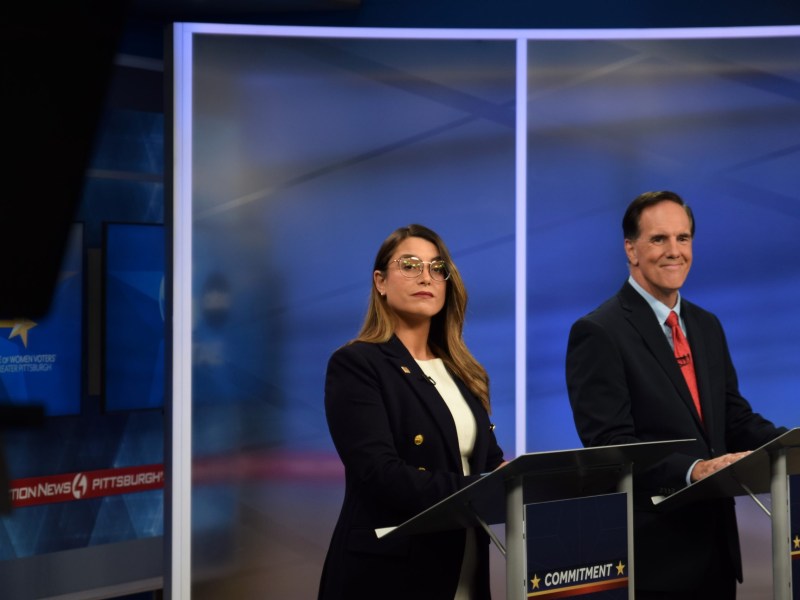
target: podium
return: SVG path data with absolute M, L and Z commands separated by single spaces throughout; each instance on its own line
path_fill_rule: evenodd
M 794 428 L 755 450 L 745 457 L 706 478 L 692 484 L 665 498 L 654 498 L 654 503 L 666 509 L 676 508 L 700 500 L 748 495 L 771 517 L 773 574 L 773 596 L 775 600 L 792 600 L 791 539 L 789 499 L 789 476 L 800 474 L 800 428 Z M 755 496 L 768 492 L 771 496 L 772 511 L 768 510 Z
M 634 581 L 632 483 L 635 473 L 651 466 L 692 440 L 676 440 L 525 454 L 510 461 L 505 465 L 397 526 L 375 530 L 378 537 L 414 534 L 481 526 L 506 558 L 507 600 L 528 598 L 524 518 L 526 504 L 588 497 L 613 493 L 625 493 L 627 506 L 628 596 L 633 599 Z M 505 547 L 488 526 L 505 522 Z

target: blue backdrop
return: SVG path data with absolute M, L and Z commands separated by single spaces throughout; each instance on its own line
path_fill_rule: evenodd
M 508 41 L 305 39 L 197 35 L 194 40 L 193 86 L 193 146 L 194 446 L 196 473 L 193 495 L 196 575 L 219 565 L 221 538 L 229 542 L 224 556 L 232 573 L 249 569 L 268 579 L 273 593 L 311 594 L 340 501 L 342 475 L 327 433 L 322 402 L 325 365 L 330 352 L 356 334 L 366 306 L 374 254 L 384 237 L 398 226 L 420 221 L 438 231 L 448 243 L 471 294 L 465 337 L 490 373 L 497 435 L 510 457 L 515 452 L 515 342 L 521 335 L 527 348 L 524 449 L 530 451 L 578 448 L 564 383 L 564 353 L 570 324 L 616 291 L 627 277 L 620 221 L 627 203 L 646 189 L 674 189 L 694 207 L 697 223 L 694 267 L 684 292 L 686 297 L 717 313 L 725 324 L 744 393 L 764 415 L 789 426 L 799 422 L 794 400 L 800 387 L 800 343 L 798 237 L 800 214 L 795 167 L 800 149 L 800 65 L 786 57 L 800 55 L 798 38 L 698 40 L 562 41 L 531 42 L 528 49 L 526 277 L 526 330 L 515 323 L 515 100 L 515 45 Z M 243 539 L 256 555 L 236 551 Z

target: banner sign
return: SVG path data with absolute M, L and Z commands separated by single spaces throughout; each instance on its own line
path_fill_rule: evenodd
M 162 464 L 116 468 L 21 479 L 12 481 L 10 490 L 12 506 L 16 508 L 53 503 L 79 500 L 159 489 L 164 487 L 164 470 Z
M 527 597 L 549 599 L 584 596 L 596 600 L 628 600 L 628 568 L 627 505 L 625 493 L 529 504 L 525 508 L 525 521 L 528 583 Z

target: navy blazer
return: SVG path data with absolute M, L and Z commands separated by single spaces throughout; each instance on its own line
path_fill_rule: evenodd
M 726 552 L 741 582 L 741 563 L 733 500 L 724 499 L 669 512 L 656 510 L 650 498 L 655 495 L 668 495 L 685 486 L 687 473 L 694 461 L 756 448 L 786 431 L 753 412 L 747 400 L 739 393 L 737 378 L 722 326 L 716 316 L 682 298 L 681 309 L 694 361 L 704 423 L 700 422 L 686 383 L 663 330 L 645 299 L 627 281 L 618 294 L 573 325 L 569 337 L 566 361 L 567 388 L 577 431 L 585 447 L 666 440 L 695 439 L 690 445 L 634 479 L 634 539 L 636 588 L 654 590 L 677 590 L 695 587 L 706 571 L 713 552 Z
M 374 532 L 376 528 L 398 525 L 501 465 L 503 458 L 485 408 L 457 377 L 453 378 L 475 417 L 477 434 L 470 462 L 470 476 L 463 475 L 455 424 L 446 403 L 399 339 L 395 337 L 383 344 L 357 342 L 338 349 L 329 359 L 325 390 L 326 415 L 332 439 L 345 468 L 345 498 L 324 565 L 319 598 L 453 598 L 459 578 L 465 540 L 464 530 L 378 539 Z M 488 536 L 479 531 L 479 566 L 476 578 L 480 598 L 489 598 Z

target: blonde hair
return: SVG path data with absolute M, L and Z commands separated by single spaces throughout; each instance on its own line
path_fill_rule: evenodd
M 449 266 L 450 276 L 447 283 L 444 308 L 432 318 L 428 342 L 432 350 L 481 402 L 487 412 L 491 412 L 490 406 L 488 373 L 468 349 L 463 339 L 463 331 L 467 302 L 467 293 L 462 279 L 442 239 L 433 231 L 421 225 L 413 224 L 396 230 L 383 242 L 376 256 L 373 270 L 386 274 L 390 258 L 399 244 L 408 237 L 417 237 L 428 241 L 435 245 L 439 255 Z M 395 321 L 394 313 L 373 284 L 371 290 L 367 312 L 361 329 L 355 341 L 374 343 L 385 343 L 394 335 Z

